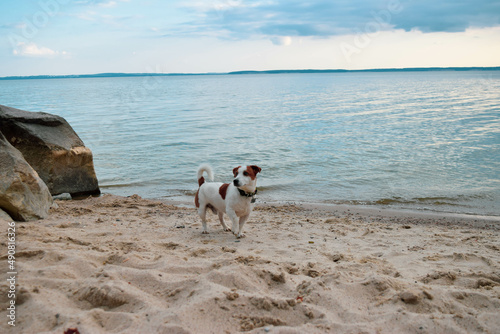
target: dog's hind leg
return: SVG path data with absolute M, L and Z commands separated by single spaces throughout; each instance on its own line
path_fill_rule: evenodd
M 207 234 L 209 233 L 207 229 L 206 214 L 207 207 L 205 206 L 200 206 L 198 209 L 198 213 L 202 221 L 202 223 L 203 229 L 202 234 Z
M 221 223 L 223 230 L 227 232 L 227 231 L 231 231 L 231 229 L 225 224 L 223 216 L 224 213 L 223 212 L 219 212 L 218 214 L 220 223 Z

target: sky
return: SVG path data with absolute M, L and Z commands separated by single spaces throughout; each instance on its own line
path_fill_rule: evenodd
M 149 0 L 1 0 L 0 5 L 0 76 L 89 74 L 115 72 L 138 73 L 198 73 L 249 70 L 300 69 L 363 69 L 376 68 L 500 66 L 500 1 L 466 0 L 219 0 L 166 1 Z

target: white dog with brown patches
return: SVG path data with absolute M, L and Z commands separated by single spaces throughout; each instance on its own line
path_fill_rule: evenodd
M 207 172 L 209 180 L 213 181 L 213 172 L 211 167 L 207 165 L 201 165 L 198 170 L 197 176 L 199 187 L 195 197 L 195 204 L 202 222 L 203 228 L 202 234 L 208 234 L 206 219 L 206 215 L 207 209 L 211 209 L 214 213 L 218 214 L 220 222 L 224 231 L 232 231 L 238 239 L 244 237 L 243 231 L 243 227 L 248 219 L 253 208 L 257 191 L 256 186 L 256 178 L 258 173 L 261 172 L 261 168 L 255 165 L 249 166 L 240 166 L 233 169 L 234 179 L 232 183 L 228 183 L 212 182 L 206 183 L 202 173 Z M 232 222 L 232 229 L 228 228 L 224 221 L 223 216 L 224 212 L 228 215 Z

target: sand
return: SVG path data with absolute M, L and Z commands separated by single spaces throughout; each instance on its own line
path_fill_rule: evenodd
M 16 224 L 16 252 L 17 278 L 16 327 L 9 326 L 5 314 L 8 287 L 6 269 L 2 273 L 0 302 L 3 310 L 0 325 L 1 333 L 63 333 L 71 327 L 81 333 L 443 333 L 500 333 L 500 221 L 471 217 L 459 217 L 374 210 L 361 211 L 345 207 L 330 208 L 300 205 L 279 205 L 259 204 L 245 227 L 246 238 L 237 239 L 230 233 L 222 231 L 215 215 L 209 215 L 210 234 L 202 235 L 200 222 L 194 208 L 173 206 L 163 202 L 143 199 L 136 195 L 127 198 L 106 195 L 78 201 L 56 201 L 58 207 L 52 209 L 48 219 Z M 2 268 L 7 267 L 7 246 L 5 234 L 1 241 Z M 3 231 L 7 231 L 7 222 L 2 221 Z

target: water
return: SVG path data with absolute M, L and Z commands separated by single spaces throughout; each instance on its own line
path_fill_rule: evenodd
M 244 164 L 258 164 L 263 170 L 258 182 L 261 201 L 277 200 L 388 206 L 403 208 L 494 215 L 500 215 L 500 71 L 458 72 L 440 72 L 221 75 L 201 76 L 114 78 L 94 78 L 0 81 L 0 103 L 25 110 L 50 112 L 66 118 L 93 153 L 97 175 L 103 192 L 125 195 L 137 194 L 149 198 L 192 199 L 197 187 L 196 170 L 201 163 L 210 163 L 214 168 L 217 181 L 231 181 L 233 167 Z

